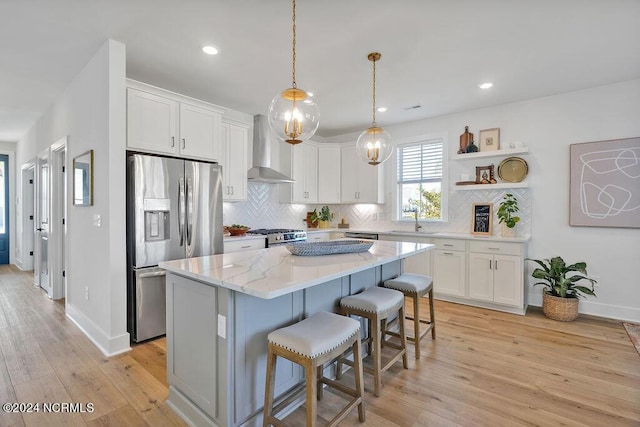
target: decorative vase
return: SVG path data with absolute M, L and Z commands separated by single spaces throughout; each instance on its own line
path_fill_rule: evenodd
M 578 310 L 579 302 L 578 298 L 563 298 L 550 295 L 547 292 L 543 291 L 543 312 L 548 318 L 559 321 L 572 321 L 576 319 L 578 315 Z
M 504 222 L 500 225 L 502 225 L 501 234 L 502 237 L 517 237 L 517 233 L 518 234 L 516 229 L 517 225 L 512 228 L 509 228 Z
M 471 141 L 467 147 L 466 148 L 466 153 L 473 153 L 478 152 L 478 147 L 475 145 L 473 140 L 471 140 Z
M 330 224 L 330 221 L 318 220 L 318 228 L 329 228 Z

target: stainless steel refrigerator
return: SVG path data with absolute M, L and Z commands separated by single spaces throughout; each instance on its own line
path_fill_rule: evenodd
M 128 328 L 132 341 L 139 342 L 166 334 L 166 297 L 165 272 L 157 264 L 162 261 L 218 254 L 223 252 L 222 197 L 222 170 L 218 164 L 139 154 L 130 154 L 127 158 L 127 249 L 128 271 L 127 298 Z

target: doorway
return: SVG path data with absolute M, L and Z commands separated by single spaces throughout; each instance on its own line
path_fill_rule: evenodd
M 24 271 L 34 270 L 35 210 L 35 196 L 34 192 L 35 186 L 35 160 L 23 165 L 21 169 L 22 174 L 21 181 L 21 195 L 20 199 L 22 204 L 21 215 L 21 225 L 22 229 L 19 234 L 22 236 L 20 247 L 20 259 L 16 261 L 20 269 Z
M 35 267 L 34 275 L 35 283 L 51 296 L 51 285 L 49 279 L 49 259 L 48 255 L 49 249 L 50 195 L 49 149 L 47 149 L 38 156 L 36 163 L 36 204 L 35 235 Z
M 0 264 L 8 264 L 10 256 L 10 239 L 9 206 L 9 156 L 4 154 L 0 156 Z

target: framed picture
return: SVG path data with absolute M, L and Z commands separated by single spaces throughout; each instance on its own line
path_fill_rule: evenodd
M 472 209 L 472 227 L 471 234 L 478 235 L 492 235 L 493 203 L 474 203 Z
M 640 166 L 638 160 L 640 156 L 640 137 L 633 138 L 570 144 L 570 212 L 569 225 L 574 226 L 607 227 L 640 228 Z
M 476 176 L 475 180 L 476 184 L 493 184 L 497 182 L 494 176 L 494 165 L 487 166 L 476 166 Z
M 479 130 L 479 148 L 478 146 L 480 152 L 493 151 L 499 150 L 499 137 L 500 135 L 499 128 L 490 128 L 490 129 Z
M 76 206 L 93 206 L 93 150 L 89 150 L 73 159 L 73 191 L 74 195 L 73 204 Z

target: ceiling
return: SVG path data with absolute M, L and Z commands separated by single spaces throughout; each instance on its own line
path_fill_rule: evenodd
M 297 0 L 297 83 L 300 88 L 314 92 L 321 116 L 318 135 L 328 137 L 366 128 L 371 122 L 372 70 L 366 55 L 373 50 L 383 53 L 377 65 L 377 103 L 389 110 L 376 116 L 381 126 L 571 91 L 640 77 L 640 0 L 539 0 L 534 2 L 501 0 L 406 0 L 400 1 L 366 0 Z M 266 113 L 272 96 L 291 85 L 291 2 L 287 0 L 1 0 L 0 15 L 4 17 L 0 32 L 0 141 L 17 141 L 62 92 L 108 37 L 127 45 L 127 77 L 250 114 Z M 213 57 L 201 53 L 202 45 L 215 45 L 221 53 Z M 491 90 L 480 90 L 477 84 L 488 80 L 495 84 Z

